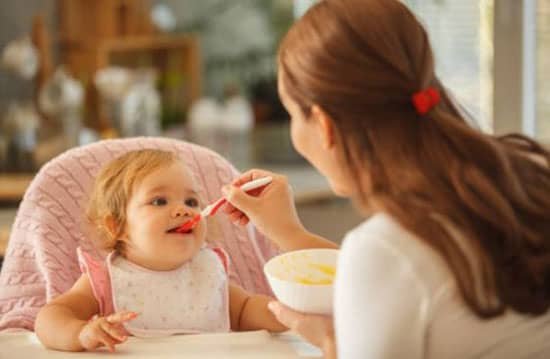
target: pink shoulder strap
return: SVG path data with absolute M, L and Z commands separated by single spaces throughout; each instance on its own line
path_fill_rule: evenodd
M 98 302 L 100 311 L 99 315 L 104 316 L 112 314 L 114 311 L 110 281 L 108 270 L 104 262 L 98 261 L 79 247 L 78 246 L 77 251 L 78 260 L 81 272 L 87 274 L 95 297 Z
M 229 273 L 229 259 L 228 255 L 224 249 L 220 247 L 214 247 L 210 249 L 218 256 L 221 261 L 226 273 Z

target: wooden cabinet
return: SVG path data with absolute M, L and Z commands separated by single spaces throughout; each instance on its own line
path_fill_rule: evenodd
M 83 41 L 87 43 L 98 41 L 102 41 L 109 38 L 115 38 L 140 35 L 148 35 L 154 33 L 154 28 L 149 19 L 149 1 L 143 0 L 59 0 L 60 18 L 60 27 L 63 41 L 72 42 L 76 45 L 80 45 Z
M 111 123 L 101 111 L 96 90 L 93 85 L 93 78 L 96 71 L 107 66 L 114 65 L 130 67 L 152 67 L 157 70 L 161 79 L 177 77 L 183 83 L 176 90 L 176 97 L 173 89 L 167 89 L 165 85 L 174 81 L 160 81 L 164 104 L 168 106 L 181 106 L 182 113 L 189 104 L 201 95 L 201 66 L 198 40 L 193 34 L 172 36 L 158 33 L 150 21 L 150 1 L 140 0 L 59 0 L 60 10 L 60 53 L 62 63 L 66 64 L 74 76 L 85 83 L 87 91 L 86 101 L 87 107 L 87 123 L 98 129 L 107 129 Z

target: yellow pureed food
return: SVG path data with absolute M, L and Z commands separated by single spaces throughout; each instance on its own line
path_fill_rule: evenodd
M 305 256 L 301 256 L 296 258 L 286 258 L 281 260 L 279 269 L 277 275 L 278 279 L 289 280 L 297 283 L 309 285 L 323 285 L 332 284 L 337 269 L 332 265 L 317 263 L 312 262 L 312 259 Z
M 278 272 L 276 275 L 279 279 L 286 280 L 290 280 L 297 283 L 307 285 L 329 285 L 333 283 L 336 271 L 335 266 L 331 265 L 313 262 L 316 261 L 307 254 L 302 254 L 286 258 L 282 258 Z
M 315 269 L 321 272 L 327 276 L 327 278 L 315 279 L 310 276 L 305 277 L 297 276 L 293 277 L 295 281 L 301 284 L 312 285 L 323 285 L 332 284 L 334 280 L 336 269 L 332 266 L 323 264 L 313 263 L 308 263 L 307 266 L 311 268 Z

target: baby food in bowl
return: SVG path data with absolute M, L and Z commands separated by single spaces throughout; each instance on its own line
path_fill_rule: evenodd
M 307 249 L 282 254 L 271 259 L 264 266 L 264 272 L 273 291 L 278 300 L 289 307 L 300 312 L 323 314 L 332 314 L 333 284 L 336 271 L 337 259 L 339 251 L 335 249 Z

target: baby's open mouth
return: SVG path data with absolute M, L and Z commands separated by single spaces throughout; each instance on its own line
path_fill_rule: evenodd
M 178 225 L 180 226 L 177 226 L 168 230 L 167 233 L 176 233 L 189 234 L 193 232 L 193 229 L 186 230 L 184 231 L 180 228 L 182 228 L 182 225 Z

